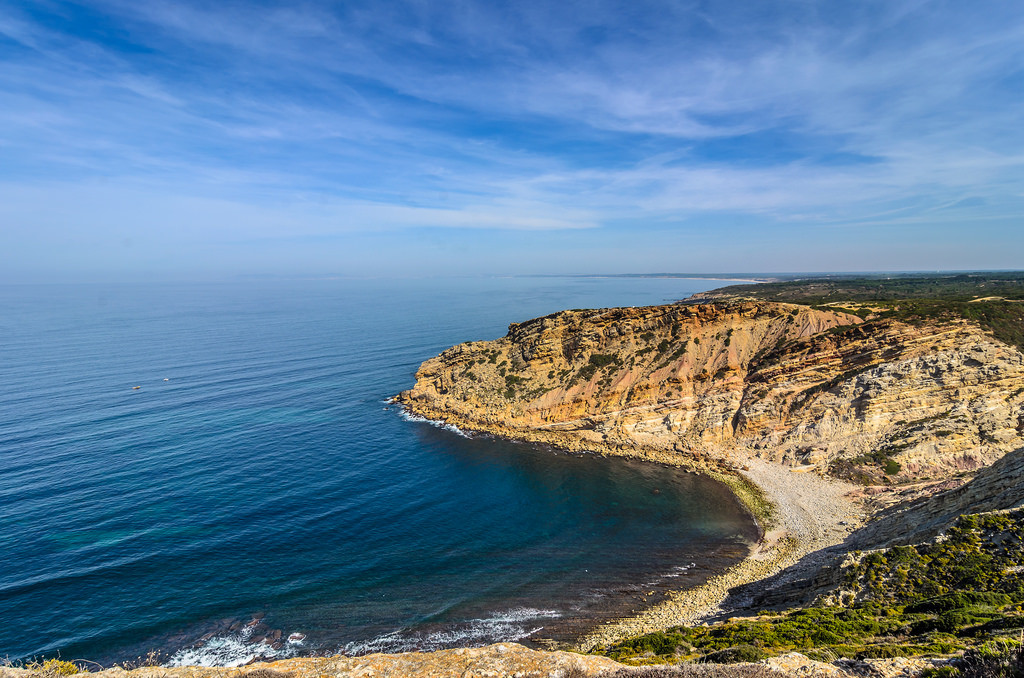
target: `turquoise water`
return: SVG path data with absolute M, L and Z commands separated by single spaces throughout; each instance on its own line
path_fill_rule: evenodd
M 597 621 L 638 607 L 644 594 L 696 583 L 743 555 L 754 528 L 723 486 L 653 464 L 562 455 L 554 451 L 482 437 L 469 438 L 405 417 L 385 399 L 410 386 L 418 363 L 457 342 L 501 337 L 509 324 L 565 308 L 663 303 L 726 283 L 681 279 L 509 278 L 413 281 L 262 281 L 226 285 L 0 286 L 0 655 L 16 659 L 44 654 L 111 662 L 158 650 L 166 661 L 235 664 L 260 656 L 432 648 L 541 637 L 569 637 Z

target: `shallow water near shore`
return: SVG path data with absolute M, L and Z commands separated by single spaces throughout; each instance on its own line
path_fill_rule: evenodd
M 386 399 L 411 385 L 418 363 L 455 343 L 500 337 L 508 324 L 567 308 L 662 304 L 727 281 L 650 278 L 488 278 L 417 281 L 316 280 L 174 285 L 0 286 L 0 620 L 0 655 L 16 659 L 40 655 L 114 662 L 158 650 L 170 662 L 234 665 L 253 659 L 314 653 L 394 651 L 543 638 L 567 640 L 601 620 L 622 615 L 655 601 L 665 590 L 698 584 L 743 556 L 756 528 L 723 485 L 673 469 L 621 459 L 583 458 L 487 437 L 469 437 L 403 416 Z

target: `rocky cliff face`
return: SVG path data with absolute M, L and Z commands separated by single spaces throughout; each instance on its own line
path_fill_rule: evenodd
M 476 430 L 557 444 L 563 447 L 609 451 L 660 450 L 677 462 L 710 457 L 725 465 L 742 466 L 745 458 L 760 457 L 790 465 L 864 476 L 869 480 L 945 479 L 989 464 L 1021 443 L 1024 426 L 1024 355 L 964 321 L 912 325 L 890 320 L 863 321 L 851 314 L 769 302 L 720 302 L 707 304 L 568 311 L 510 326 L 508 335 L 495 341 L 461 344 L 422 364 L 413 387 L 398 399 L 419 414 Z
M 989 467 L 981 469 L 971 481 L 954 488 L 921 497 L 880 511 L 871 522 L 851 534 L 845 541 L 815 554 L 817 563 L 815 567 L 797 566 L 783 571 L 776 576 L 736 590 L 728 606 L 733 613 L 775 607 L 784 608 L 821 602 L 833 604 L 842 598 L 843 568 L 851 552 L 867 552 L 897 545 L 910 545 L 926 543 L 940 537 L 963 515 L 1020 510 L 1024 505 L 1024 446 L 1007 454 Z

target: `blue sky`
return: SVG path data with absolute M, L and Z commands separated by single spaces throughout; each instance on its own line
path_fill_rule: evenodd
M 373 275 L 959 269 L 1024 268 L 1024 4 L 909 1 L 507 2 L 215 2 L 100 0 L 85 3 L 7 0 L 0 11 L 0 280 L 159 279 L 241 275 Z

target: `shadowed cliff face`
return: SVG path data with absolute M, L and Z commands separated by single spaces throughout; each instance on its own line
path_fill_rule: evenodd
M 863 598 L 864 591 L 856 592 L 848 587 L 845 568 L 862 557 L 849 555 L 888 548 L 897 545 L 915 545 L 931 542 L 944 533 L 963 515 L 975 515 L 993 512 L 1019 512 L 1024 503 L 1024 446 L 1007 454 L 990 466 L 980 470 L 971 481 L 957 487 L 890 507 L 878 513 L 872 521 L 849 536 L 843 543 L 819 552 L 817 567 L 809 568 L 796 566 L 783 571 L 776 576 L 736 589 L 729 613 L 747 612 L 767 608 L 786 608 L 818 602 L 831 605 Z
M 573 449 L 645 448 L 698 456 L 706 455 L 738 465 L 749 454 L 789 464 L 830 468 L 836 472 L 899 476 L 921 479 L 985 466 L 1020 444 L 1024 420 L 1024 356 L 964 321 L 911 325 L 891 320 L 864 321 L 850 314 L 766 301 L 568 311 L 510 326 L 508 335 L 495 341 L 460 344 L 423 363 L 414 387 L 398 399 L 420 414 L 476 430 L 553 443 Z

